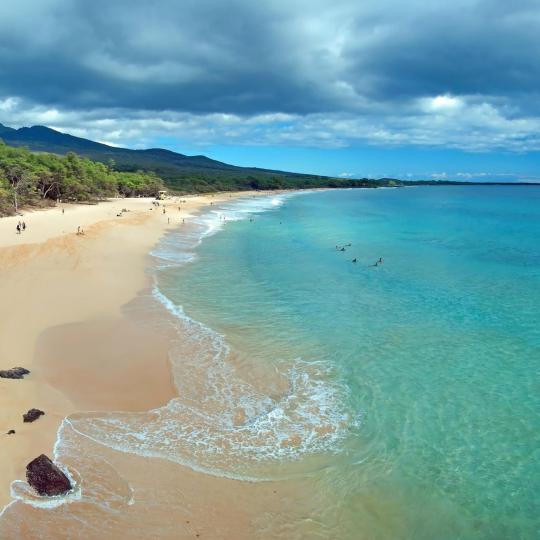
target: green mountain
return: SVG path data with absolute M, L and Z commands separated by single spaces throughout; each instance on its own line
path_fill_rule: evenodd
M 2 124 L 0 124 L 0 135 L 2 135 L 6 134 L 10 132 L 17 131 L 12 128 L 5 126 Z
M 44 126 L 37 126 L 14 129 L 0 124 L 0 137 L 10 146 L 26 147 L 33 151 L 53 153 L 63 155 L 72 152 L 109 165 L 114 164 L 115 170 L 131 172 L 143 170 L 154 173 L 164 180 L 169 187 L 184 192 L 202 192 L 226 190 L 298 188 L 331 187 L 357 187 L 381 185 L 388 185 L 389 180 L 381 182 L 364 179 L 360 180 L 342 179 L 256 168 L 239 167 L 220 162 L 201 155 L 189 156 L 163 149 L 155 148 L 144 150 L 136 150 L 115 147 L 60 132 Z

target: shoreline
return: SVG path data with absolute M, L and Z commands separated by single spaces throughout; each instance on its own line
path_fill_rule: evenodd
M 83 410 L 140 410 L 162 405 L 172 396 L 173 388 L 167 355 L 167 338 L 146 333 L 125 315 L 125 310 L 149 285 L 147 270 L 149 253 L 163 235 L 211 204 L 245 197 L 266 195 L 265 191 L 178 197 L 160 201 L 160 207 L 152 205 L 153 199 L 116 199 L 93 206 L 64 205 L 51 209 L 28 212 L 24 215 L 0 219 L 0 294 L 4 300 L 0 306 L 0 370 L 22 365 L 32 372 L 22 380 L 0 379 L 0 425 L 4 456 L 0 469 L 0 508 L 11 503 L 10 486 L 13 480 L 25 478 L 25 464 L 41 453 L 51 455 L 60 423 L 69 414 Z M 44 410 L 46 414 L 35 423 L 23 424 L 21 415 L 33 406 Z M 18 219 L 26 220 L 27 230 L 21 234 L 14 233 Z M 75 235 L 79 225 L 85 230 L 85 235 Z M 15 435 L 3 435 L 10 429 L 16 429 Z M 153 373 L 148 377 L 149 361 Z

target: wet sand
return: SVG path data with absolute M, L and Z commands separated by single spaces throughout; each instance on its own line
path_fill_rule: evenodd
M 33 373 L 66 396 L 77 410 L 108 411 L 145 411 L 163 405 L 176 395 L 169 372 L 167 338 L 166 332 L 157 333 L 126 318 L 115 318 L 108 320 L 102 320 L 62 325 L 46 330 L 38 339 Z

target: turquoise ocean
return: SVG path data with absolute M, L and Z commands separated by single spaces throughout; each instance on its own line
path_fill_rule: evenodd
M 315 489 L 328 495 L 317 516 L 326 538 L 497 539 L 539 538 L 540 504 L 540 187 L 446 186 L 390 189 L 337 190 L 241 200 L 217 207 L 197 218 L 198 227 L 169 235 L 156 251 L 159 261 L 155 294 L 186 323 L 206 330 L 217 352 L 204 366 L 213 382 L 205 394 L 223 414 L 197 431 L 198 443 L 188 453 L 193 464 L 208 473 L 252 480 L 309 476 Z

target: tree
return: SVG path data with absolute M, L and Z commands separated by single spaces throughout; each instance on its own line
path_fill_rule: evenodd
M 13 197 L 14 210 L 17 214 L 19 207 L 19 195 L 28 188 L 30 178 L 27 172 L 21 167 L 17 165 L 9 167 L 6 171 L 6 177 L 11 186 L 11 190 Z

